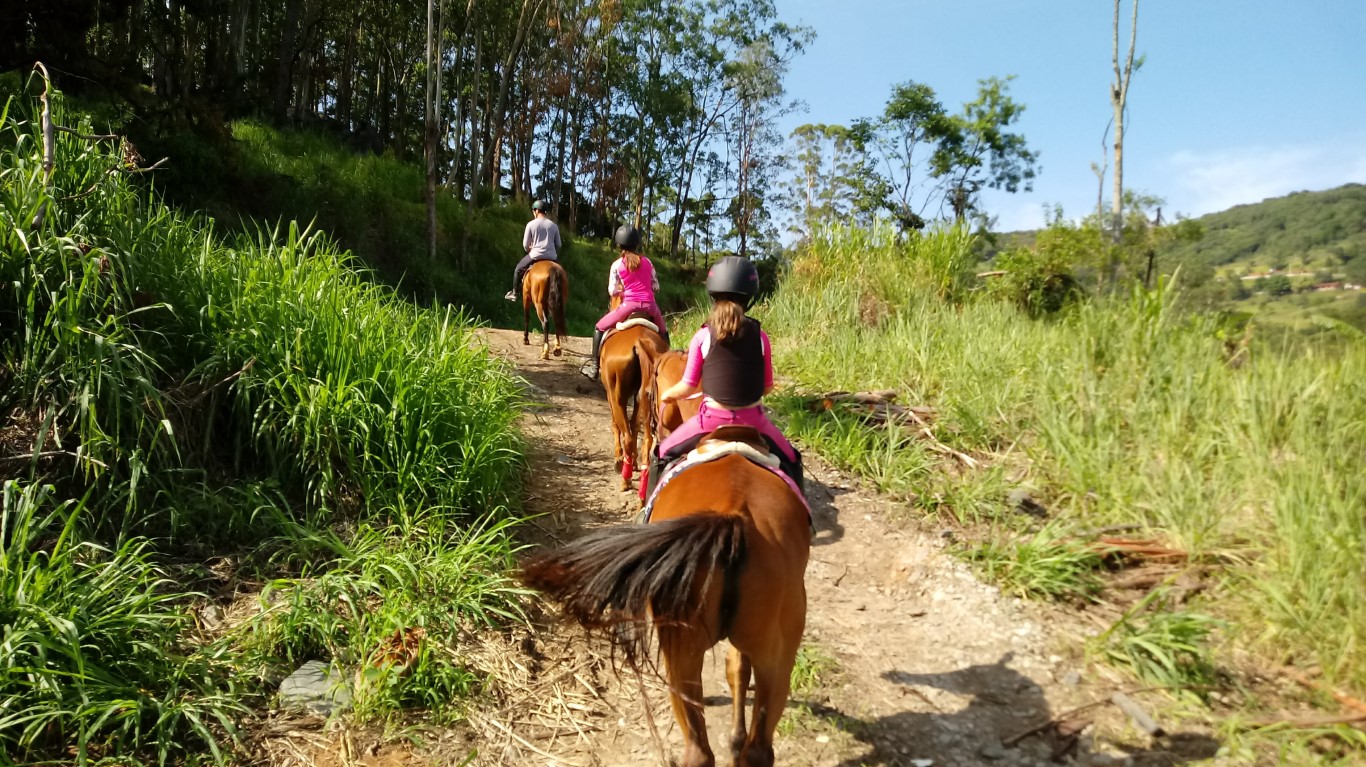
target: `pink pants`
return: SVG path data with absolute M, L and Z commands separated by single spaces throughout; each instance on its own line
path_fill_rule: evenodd
M 658 453 L 662 456 L 667 455 L 672 448 L 688 440 L 709 432 L 722 425 L 743 425 L 755 427 L 782 450 L 789 461 L 796 462 L 796 454 L 790 443 L 785 437 L 767 418 L 761 404 L 738 410 L 730 410 L 708 405 L 704 400 L 697 415 L 683 424 L 669 435 L 659 446 Z
M 632 312 L 640 312 L 646 314 L 649 318 L 659 329 L 661 333 L 666 332 L 665 326 L 662 314 L 655 303 L 631 302 L 623 302 L 619 307 L 609 312 L 596 323 L 595 328 L 599 331 L 605 331 L 611 328 L 619 322 L 624 321 Z

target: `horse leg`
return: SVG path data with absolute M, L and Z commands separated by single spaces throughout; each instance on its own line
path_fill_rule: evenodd
M 568 287 L 567 282 L 567 274 L 554 276 L 560 280 L 561 287 L 558 302 L 552 307 L 556 333 L 556 340 L 553 353 L 557 357 L 562 355 L 562 346 L 566 338 L 565 307 L 567 300 Z
M 611 418 L 614 458 L 614 470 L 619 474 L 623 473 L 625 457 L 623 453 L 624 436 L 627 426 L 625 412 L 625 406 L 620 388 L 622 383 L 619 373 L 613 368 L 603 367 L 601 373 L 608 400 Z M 630 489 L 628 484 L 621 489 Z
M 543 330 L 543 339 L 541 357 L 542 360 L 548 360 L 550 347 L 549 340 L 549 322 L 551 318 L 549 306 L 539 305 L 538 310 Z M 552 273 L 551 279 L 556 279 Z
M 732 646 L 727 656 L 726 665 L 726 676 L 732 695 L 732 730 L 730 746 L 733 763 L 738 763 L 746 740 L 745 713 L 749 685 L 751 678 L 751 666 L 748 657 Z
M 530 345 L 529 336 L 529 327 L 531 306 L 529 301 L 526 300 L 525 292 L 528 288 L 524 282 L 523 287 L 524 295 L 520 297 L 522 301 L 524 310 L 524 328 L 523 345 Z M 526 279 L 530 279 L 529 274 Z
M 749 733 L 735 764 L 747 767 L 771 767 L 774 763 L 773 736 L 790 694 L 790 681 L 804 625 L 804 608 L 796 615 L 780 615 L 776 629 L 781 633 L 772 646 L 779 650 L 765 657 L 751 657 L 755 680 L 755 700 Z
M 702 646 L 695 628 L 658 626 L 659 642 L 668 677 L 672 710 L 685 740 L 682 767 L 714 767 L 715 759 L 707 735 L 703 704 L 702 671 L 707 647 Z

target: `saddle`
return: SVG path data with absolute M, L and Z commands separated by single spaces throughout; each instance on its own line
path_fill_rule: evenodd
M 721 426 L 702 436 L 693 449 L 682 456 L 670 462 L 664 469 L 653 495 L 646 496 L 646 486 L 642 482 L 641 491 L 642 509 L 637 521 L 648 522 L 653 505 L 657 493 L 676 476 L 699 464 L 715 460 L 731 454 L 738 454 L 755 464 L 766 468 L 780 476 L 807 507 L 808 522 L 811 518 L 810 508 L 801 490 L 791 477 L 780 468 L 780 457 L 772 448 L 756 427 L 732 424 Z
M 778 466 L 778 458 L 773 452 L 768 442 L 755 427 L 737 424 L 721 425 L 701 438 L 694 451 L 699 456 L 709 458 L 721 453 L 739 452 L 754 462 L 769 466 Z
M 641 312 L 634 312 L 624 320 L 615 324 L 615 330 L 622 331 L 634 326 L 643 326 L 657 333 L 659 332 L 659 327 L 645 314 Z

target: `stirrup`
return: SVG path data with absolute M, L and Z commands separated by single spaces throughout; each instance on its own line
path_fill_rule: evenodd
M 505 294 L 504 299 L 506 300 L 515 302 L 517 300 L 514 291 L 509 291 Z

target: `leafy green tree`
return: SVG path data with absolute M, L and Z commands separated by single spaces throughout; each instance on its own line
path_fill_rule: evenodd
M 1037 152 L 1029 150 L 1024 135 L 1009 130 L 1026 108 L 1009 97 L 1008 86 L 1013 76 L 1005 78 L 992 77 L 979 81 L 978 98 L 965 104 L 961 113 L 943 118 L 942 136 L 931 159 L 932 173 L 944 183 L 944 200 L 951 210 L 956 221 L 963 221 L 976 207 L 978 194 L 982 188 L 1000 189 L 1012 193 L 1022 190 L 1030 191 L 1036 174 Z
M 882 158 L 887 190 L 884 204 L 903 229 L 920 229 L 924 224 L 923 213 L 926 196 L 921 193 L 925 185 L 933 182 L 929 156 L 946 140 L 954 136 L 955 128 L 931 86 L 911 81 L 896 84 L 881 116 L 874 120 L 862 120 L 855 123 L 854 132 L 861 141 L 874 147 Z

